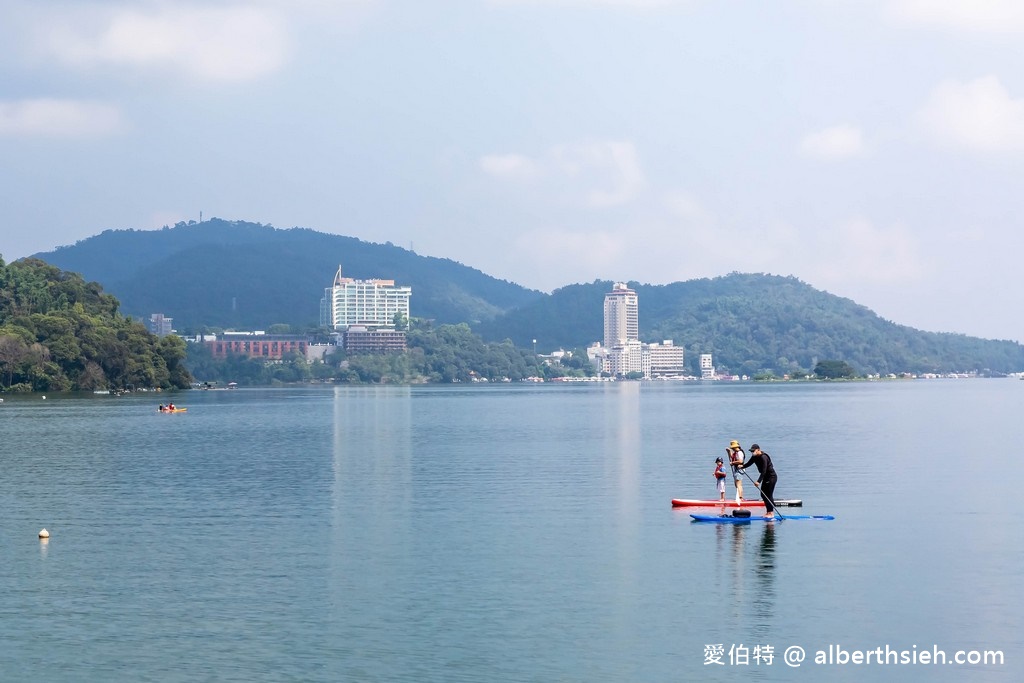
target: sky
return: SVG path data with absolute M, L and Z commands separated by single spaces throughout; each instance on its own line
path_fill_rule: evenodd
M 886 319 L 920 329 L 1024 342 L 1024 279 L 1016 274 L 1024 248 L 1024 4 L 1013 0 L 803 0 L 759 2 L 704 0 L 62 0 L 0 0 L 0 253 L 7 262 L 114 229 L 146 230 L 210 217 L 316 230 L 409 248 L 422 255 L 449 258 L 503 279 L 544 291 L 595 279 L 660 284 L 739 272 L 787 275 L 870 308 Z

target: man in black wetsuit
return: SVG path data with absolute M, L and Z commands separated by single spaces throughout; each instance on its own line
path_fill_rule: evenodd
M 750 448 L 750 458 L 739 467 L 744 470 L 752 464 L 756 466 L 759 476 L 756 482 L 766 506 L 765 518 L 774 518 L 775 508 L 773 496 L 777 480 L 777 475 L 769 455 L 761 450 L 758 444 L 752 444 Z

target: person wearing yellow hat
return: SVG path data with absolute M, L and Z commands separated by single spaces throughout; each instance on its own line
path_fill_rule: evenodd
M 743 495 L 742 474 L 740 468 L 744 461 L 745 457 L 745 453 L 737 440 L 732 440 L 729 446 L 726 450 L 731 468 L 736 489 L 736 503 L 739 507 Z

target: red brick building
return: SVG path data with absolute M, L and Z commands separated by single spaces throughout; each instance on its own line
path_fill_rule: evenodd
M 229 355 L 242 355 L 253 358 L 268 360 L 278 360 L 289 354 L 298 353 L 305 357 L 309 341 L 306 336 L 273 334 L 249 333 L 226 333 L 218 336 L 215 340 L 203 342 L 211 351 L 214 358 L 223 358 Z

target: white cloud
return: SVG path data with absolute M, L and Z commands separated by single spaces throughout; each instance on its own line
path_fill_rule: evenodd
M 534 158 L 519 154 L 488 155 L 481 158 L 479 164 L 482 170 L 493 177 L 509 180 L 524 181 L 534 180 L 545 182 L 545 187 L 592 208 L 599 208 L 623 205 L 637 198 L 647 183 L 635 147 L 630 141 L 606 141 L 554 146 L 542 157 Z
M 727 236 L 718 232 L 715 217 L 691 194 L 678 192 L 669 194 L 660 202 L 650 202 L 625 216 L 609 215 L 610 220 L 603 220 L 600 216 L 577 225 L 554 222 L 524 230 L 507 231 L 510 239 L 506 261 L 530 263 L 543 280 L 533 285 L 553 288 L 576 282 L 587 282 L 597 279 L 639 279 L 646 282 L 668 282 L 715 274 L 721 262 L 735 246 Z
M 814 273 L 807 279 L 828 288 L 840 285 L 871 284 L 891 285 L 911 283 L 920 280 L 926 269 L 920 257 L 920 248 L 915 238 L 901 226 L 878 227 L 865 218 L 856 218 L 817 234 L 811 245 L 811 252 L 805 255 L 811 260 L 807 267 Z
M 488 4 L 495 5 L 555 5 L 589 7 L 619 7 L 629 9 L 655 9 L 665 7 L 686 6 L 693 5 L 696 0 L 487 0 Z
M 311 24 L 318 30 L 336 31 L 340 30 L 342 34 L 349 34 L 361 30 L 371 18 L 377 15 L 379 10 L 385 9 L 391 0 L 249 0 L 248 6 L 256 5 L 276 11 L 281 15 L 286 15 L 295 22 L 292 30 L 301 31 L 298 25 L 305 24 L 307 29 Z M 238 0 L 226 0 L 237 4 Z
M 702 205 L 698 199 L 690 193 L 681 191 L 669 192 L 665 197 L 664 203 L 669 215 L 688 224 L 705 225 L 713 225 L 716 219 L 712 213 Z
M 126 66 L 178 70 L 198 78 L 217 81 L 242 81 L 254 79 L 277 70 L 286 59 L 287 37 L 283 17 L 271 9 L 239 6 L 207 7 L 160 2 L 145 10 L 121 7 L 102 13 L 95 9 L 89 14 L 69 13 L 68 18 L 58 19 L 43 40 L 46 49 L 60 60 L 74 67 Z
M 1017 0 L 895 0 L 887 6 L 887 13 L 898 20 L 913 24 L 930 25 L 965 31 L 1012 34 L 1024 32 L 1024 4 Z
M 599 278 L 613 279 L 621 268 L 623 257 L 630 249 L 630 241 L 621 231 L 615 232 L 604 230 L 576 230 L 554 227 L 517 232 L 512 246 L 520 258 L 541 266 L 543 271 L 558 272 L 560 280 L 550 286 L 561 286 L 573 281 L 581 282 Z M 544 245 L 542 249 L 538 249 L 538 244 Z
M 609 212 L 586 220 L 578 218 L 555 218 L 505 232 L 509 240 L 503 262 L 530 263 L 541 280 L 530 285 L 550 288 L 598 279 L 634 279 L 655 284 L 722 275 L 730 271 L 793 274 L 810 283 L 833 292 L 886 291 L 894 287 L 910 287 L 924 282 L 932 270 L 925 254 L 931 243 L 924 243 L 901 223 L 881 225 L 859 216 L 823 227 L 809 221 L 793 224 L 768 213 L 756 220 L 734 220 L 728 207 L 708 205 L 695 193 L 677 188 L 631 207 L 626 213 Z
M 830 127 L 807 135 L 801 140 L 799 148 L 803 155 L 826 160 L 838 160 L 861 156 L 866 152 L 861 129 L 845 124 Z
M 54 99 L 33 99 L 0 103 L 0 135 L 75 137 L 101 136 L 116 132 L 121 126 L 122 122 L 119 110 L 111 105 L 95 102 Z
M 636 198 L 645 185 L 645 180 L 634 145 L 630 142 L 605 141 L 581 145 L 558 146 L 554 151 L 554 159 L 559 168 L 569 177 L 586 177 L 591 188 L 587 193 L 587 204 L 593 207 L 604 207 L 625 204 Z
M 655 230 L 655 243 L 663 247 L 651 252 L 649 258 L 660 264 L 663 272 L 673 277 L 662 276 L 662 281 L 683 280 L 695 277 L 713 276 L 732 271 L 757 272 L 788 272 L 788 260 L 805 248 L 804 240 L 791 225 L 768 221 L 751 224 L 737 225 L 721 217 L 702 203 L 699 198 L 687 192 L 673 191 L 666 195 L 663 203 L 664 215 Z
M 383 0 L 251 0 L 248 4 L 277 8 L 281 10 L 295 10 L 317 16 L 342 16 L 349 15 L 352 11 L 381 4 Z
M 479 163 L 482 170 L 489 175 L 500 178 L 520 181 L 529 180 L 537 177 L 540 171 L 536 163 L 528 157 L 518 154 L 495 154 L 482 157 Z
M 863 217 L 853 218 L 824 229 L 791 224 L 767 219 L 762 223 L 737 225 L 721 219 L 689 193 L 675 192 L 668 195 L 665 202 L 665 221 L 655 238 L 662 249 L 646 258 L 646 262 L 661 269 L 661 281 L 670 281 L 667 276 L 676 268 L 676 280 L 733 271 L 798 274 L 805 280 L 827 288 L 846 288 L 863 284 L 885 286 L 919 282 L 927 270 L 919 242 L 910 231 L 900 225 L 878 226 Z
M 981 152 L 1024 152 L 1024 99 L 1014 99 L 995 76 L 987 76 L 967 83 L 948 81 L 942 83 L 934 89 L 925 105 L 918 114 L 918 120 L 926 132 L 942 145 Z
M 802 264 L 820 259 L 813 235 L 802 234 L 789 225 L 772 223 L 753 225 L 735 225 L 718 215 L 690 191 L 675 190 L 666 193 L 657 201 L 648 202 L 623 217 L 615 216 L 599 225 L 588 224 L 573 228 L 556 225 L 531 230 L 510 232 L 515 238 L 511 247 L 515 261 L 529 262 L 551 279 L 542 286 L 555 287 L 572 282 L 587 282 L 597 279 L 635 279 L 651 283 L 666 283 L 721 275 L 730 271 L 800 273 Z M 536 244 L 543 244 L 545 249 L 537 250 Z

